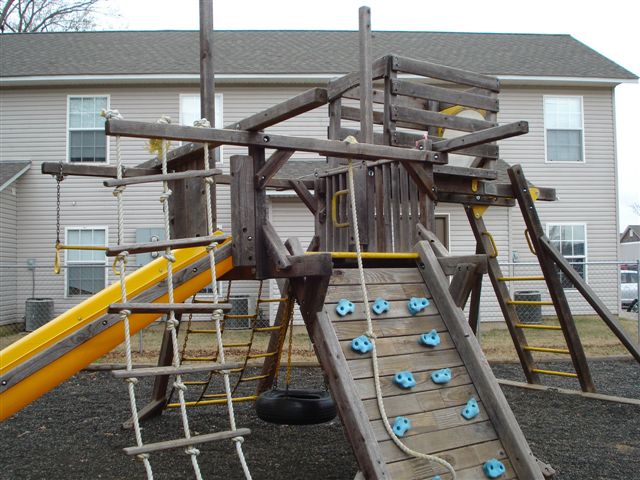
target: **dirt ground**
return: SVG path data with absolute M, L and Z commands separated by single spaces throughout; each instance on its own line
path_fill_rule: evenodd
M 142 465 L 123 454 L 121 448 L 135 444 L 132 432 L 120 428 L 127 415 L 128 403 L 125 384 L 105 372 L 82 372 L 0 425 L 0 437 L 2 442 L 0 478 L 8 480 L 23 479 L 105 479 L 146 478 Z M 640 407 L 588 399 L 551 392 L 537 392 L 505 386 L 504 391 L 535 455 L 555 466 L 559 480 L 631 480 L 640 478 Z M 357 466 L 339 420 L 323 425 L 298 427 L 272 425 L 257 419 L 253 412 L 253 404 L 237 404 L 238 426 L 251 428 L 252 432 L 245 440 L 244 449 L 254 479 L 353 479 Z M 640 367 L 634 361 L 591 361 L 595 382 L 601 393 L 640 399 Z M 243 478 L 231 441 L 202 444 L 199 459 L 204 478 L 239 479 Z M 178 450 L 155 453 L 151 458 L 156 479 L 194 479 L 188 457 Z M 176 411 L 168 411 L 162 417 L 144 423 L 143 438 L 148 442 L 181 437 L 181 425 Z M 190 410 L 191 428 L 199 434 L 226 429 L 228 423 L 223 407 L 202 407 Z M 307 368 L 294 371 L 294 386 L 321 387 L 322 380 L 318 369 Z M 519 364 L 494 365 L 494 370 L 499 378 L 522 380 Z M 137 388 L 140 407 L 149 394 L 150 382 L 142 383 Z M 556 386 L 575 387 L 571 379 L 551 379 Z

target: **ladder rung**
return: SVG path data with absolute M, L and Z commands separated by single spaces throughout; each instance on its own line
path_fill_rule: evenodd
M 550 330 L 554 330 L 558 331 L 562 328 L 559 326 L 550 325 L 530 324 L 517 323 L 515 326 L 516 328 L 531 329 Z
M 564 354 L 570 354 L 571 352 L 567 349 L 553 348 L 543 347 L 527 346 L 523 346 L 524 350 L 539 352 L 553 353 Z
M 268 332 L 280 330 L 283 327 L 280 325 L 276 325 L 278 326 L 262 327 L 258 327 L 253 330 L 256 332 Z
M 223 348 L 236 348 L 247 347 L 251 346 L 251 343 L 230 343 L 228 344 L 223 344 Z
M 116 256 L 125 251 L 130 254 L 134 254 L 163 251 L 167 248 L 182 248 L 207 246 L 215 242 L 222 242 L 230 237 L 226 235 L 216 235 L 212 236 L 207 236 L 188 238 L 183 238 L 153 242 L 131 244 L 121 245 L 109 247 L 106 251 L 106 256 Z
M 227 402 L 226 398 L 220 398 L 218 399 L 204 400 L 189 402 L 185 402 L 185 407 L 190 407 L 211 405 L 222 404 L 226 404 Z M 231 399 L 234 403 L 251 401 L 255 401 L 257 398 L 256 394 L 252 396 L 242 397 L 237 397 Z M 166 405 L 166 408 L 180 408 L 180 403 L 171 403 Z
M 288 301 L 288 297 L 283 297 L 281 298 L 274 298 L 258 299 L 257 302 L 260 303 L 273 303 L 284 302 Z
M 209 383 L 206 381 L 183 381 L 182 383 L 185 385 L 194 385 L 196 386 L 201 385 L 205 385 Z
M 553 305 L 553 301 L 543 301 L 523 300 L 510 300 L 506 303 L 513 305 Z
M 500 277 L 499 276 L 498 281 L 539 281 L 545 280 L 545 276 L 506 276 L 504 277 Z
M 553 375 L 567 377 L 576 378 L 579 376 L 575 373 L 565 372 L 560 371 L 548 370 L 534 368 L 534 369 L 530 370 L 535 373 L 543 374 L 548 375 Z
M 123 449 L 127 455 L 137 455 L 157 451 L 190 446 L 213 441 L 229 439 L 243 436 L 251 433 L 250 429 L 246 428 L 241 428 L 236 430 L 226 431 L 194 436 L 188 439 L 186 438 L 147 444 L 142 446 L 128 447 Z
M 188 330 L 188 333 L 199 334 L 216 334 L 218 330 L 214 329 L 194 329 L 192 330 Z
M 212 169 L 208 170 L 190 170 L 179 172 L 174 172 L 165 174 L 147 175 L 136 176 L 120 179 L 110 179 L 103 182 L 104 186 L 109 187 L 125 186 L 127 185 L 149 183 L 180 180 L 191 178 L 198 178 L 209 177 L 221 174 L 223 172 L 219 169 Z
M 211 357 L 186 357 L 186 356 L 182 358 L 182 361 L 186 361 L 207 362 L 211 362 L 215 361 L 215 359 Z
M 278 352 L 268 352 L 266 353 L 251 354 L 247 357 L 250 359 L 260 358 L 264 358 L 273 356 Z
M 166 313 L 173 311 L 176 313 L 211 313 L 215 310 L 219 309 L 228 311 L 233 307 L 229 304 L 210 304 L 206 305 L 189 303 L 175 303 L 171 304 L 157 303 L 114 303 L 109 306 L 108 313 L 119 313 L 124 310 L 128 310 L 134 313 Z
M 226 314 L 224 319 L 250 319 L 257 318 L 257 314 Z
M 270 375 L 265 375 L 260 375 L 249 377 L 245 377 L 240 379 L 239 381 L 245 382 L 250 381 L 260 380 L 268 377 Z
M 113 370 L 112 375 L 117 378 L 133 378 L 153 376 L 158 376 L 195 373 L 232 369 L 238 368 L 241 364 L 239 363 L 228 363 L 226 364 L 212 363 L 207 365 L 182 365 L 179 367 L 168 366 L 135 368 L 131 370 Z M 206 358 L 207 361 L 212 362 L 212 358 Z

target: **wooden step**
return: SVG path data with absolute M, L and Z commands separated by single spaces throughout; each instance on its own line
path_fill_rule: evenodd
M 247 435 L 251 433 L 250 429 L 246 428 L 241 428 L 233 431 L 225 431 L 208 434 L 194 436 L 188 439 L 185 438 L 181 439 L 171 440 L 148 444 L 138 447 L 139 446 L 123 448 L 126 455 L 136 455 L 158 451 L 191 446 L 214 441 L 224 440 Z
M 214 371 L 227 370 L 238 368 L 243 365 L 239 363 L 229 363 L 225 364 L 213 363 L 208 364 L 190 365 L 182 365 L 178 367 L 169 366 L 151 367 L 136 368 L 131 370 L 113 370 L 112 375 L 117 378 L 134 378 L 154 376 L 161 376 L 181 374 L 189 374 Z
M 179 314 L 190 313 L 211 313 L 215 310 L 220 309 L 224 311 L 228 311 L 232 308 L 231 304 L 207 304 L 179 303 L 175 304 L 151 303 L 117 303 L 109 305 L 108 313 L 119 313 L 125 310 L 129 310 L 132 314 L 145 313 L 156 313 L 160 314 L 172 311 Z
M 165 251 L 168 248 L 174 249 L 207 246 L 215 242 L 221 243 L 231 237 L 227 235 L 215 235 L 211 236 L 206 236 L 189 238 L 185 238 L 143 243 L 121 245 L 110 247 L 106 250 L 106 256 L 110 257 L 118 255 L 125 251 L 130 254 L 134 254 Z
M 166 181 L 172 181 L 193 178 L 199 178 L 210 177 L 222 174 L 222 170 L 218 169 L 211 169 L 207 171 L 203 170 L 190 170 L 181 172 L 177 172 L 165 174 L 161 174 L 138 176 L 121 179 L 114 179 L 103 181 L 104 186 L 109 187 L 114 187 L 138 184 L 150 183 Z

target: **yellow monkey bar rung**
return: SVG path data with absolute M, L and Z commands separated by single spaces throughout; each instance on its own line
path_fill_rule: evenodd
M 550 375 L 560 376 L 573 378 L 577 378 L 579 376 L 575 373 L 566 372 L 551 370 L 547 370 L 535 368 L 531 370 L 532 372 L 541 374 Z
M 553 330 L 557 331 L 562 330 L 560 326 L 549 325 L 529 324 L 525 324 L 519 323 L 514 325 L 517 328 L 530 329 L 549 330 Z
M 527 346 L 523 346 L 524 350 L 530 351 L 541 352 L 549 353 L 566 354 L 570 354 L 571 352 L 567 349 L 553 348 L 545 347 Z

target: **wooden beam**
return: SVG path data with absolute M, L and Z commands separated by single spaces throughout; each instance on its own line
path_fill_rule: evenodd
M 283 243 L 271 222 L 267 220 L 262 226 L 266 248 L 269 255 L 275 264 L 277 269 L 286 270 L 291 268 L 291 263 L 288 258 L 286 249 Z
M 201 363 L 196 365 L 190 364 L 184 364 L 179 367 L 170 366 L 161 366 L 134 368 L 130 370 L 123 369 L 119 370 L 112 370 L 111 373 L 115 378 L 139 378 L 153 376 L 166 376 L 178 374 L 188 374 L 226 370 L 241 368 L 244 365 L 240 363 L 229 363 L 225 364 L 215 363 Z
M 483 144 L 528 133 L 529 129 L 528 122 L 521 121 L 504 125 L 488 128 L 484 130 L 446 140 L 435 142 L 432 146 L 433 150 L 444 152 L 450 152 Z
M 69 163 L 63 163 L 61 167 L 60 162 L 43 162 L 41 165 L 41 174 L 59 175 L 62 166 L 62 172 L 63 176 L 83 176 L 90 177 L 113 178 L 117 178 L 117 167 L 106 165 L 96 165 Z M 153 168 L 123 167 L 123 177 L 127 178 L 134 177 L 159 174 L 159 169 Z
M 331 101 L 341 96 L 345 92 L 359 85 L 360 83 L 360 72 L 353 72 L 336 79 L 329 81 L 327 85 L 328 101 Z M 382 78 L 385 74 L 387 60 L 387 56 L 376 59 L 372 64 L 372 79 L 375 80 Z
M 213 39 L 213 0 L 200 0 L 199 5 L 199 23 L 200 27 L 199 32 L 200 60 L 200 99 L 201 107 L 200 112 L 201 118 L 207 118 L 213 126 L 215 122 L 215 94 L 214 63 L 213 54 L 214 50 Z
M 129 121 L 125 120 L 109 120 L 106 125 L 107 135 L 120 135 L 125 137 L 148 138 L 162 138 L 174 140 L 209 143 L 213 146 L 226 145 L 234 145 L 303 151 L 317 153 L 323 156 L 333 156 L 347 158 L 369 160 L 385 159 L 425 162 L 424 161 L 439 163 L 432 152 L 366 144 L 350 144 L 338 141 L 267 134 L 258 132 L 236 131 L 208 128 L 191 127 L 176 125 Z
M 468 132 L 474 132 L 493 128 L 497 126 L 495 123 L 477 119 L 445 114 L 434 111 L 421 110 L 407 107 L 395 106 L 392 110 L 392 118 L 398 122 L 402 122 L 414 125 L 422 129 L 426 129 L 432 127 L 439 127 L 445 129 L 450 129 Z
M 254 184 L 254 166 L 252 158 L 248 156 L 234 155 L 230 157 L 231 179 L 231 203 L 234 207 L 231 212 L 232 228 L 232 242 L 233 262 L 235 267 L 256 267 L 256 234 L 258 227 L 253 210 L 256 192 Z
M 278 150 L 272 154 L 261 169 L 256 174 L 256 184 L 258 189 L 264 189 L 269 183 L 269 182 L 287 162 L 295 152 L 291 150 Z
M 317 199 L 315 195 L 311 193 L 304 183 L 299 180 L 289 180 L 289 183 L 300 199 L 307 207 L 314 216 L 317 212 L 318 204 Z
M 395 95 L 403 95 L 442 102 L 474 108 L 488 110 L 496 113 L 499 109 L 498 100 L 489 96 L 472 93 L 420 83 L 404 80 L 393 80 L 391 87 Z
M 211 313 L 215 310 L 221 310 L 228 311 L 232 308 L 231 304 L 223 303 L 154 303 L 129 302 L 125 303 L 115 303 L 110 305 L 107 312 L 111 314 L 116 314 L 126 310 L 130 311 L 133 314 L 151 314 L 155 313 L 160 314 L 166 314 L 171 311 L 182 314 L 187 313 Z
M 360 142 L 373 144 L 373 93 L 372 68 L 371 11 L 369 7 L 363 6 L 359 10 L 359 56 L 360 78 L 360 106 L 361 116 L 360 123 L 361 135 Z
M 230 236 L 223 235 L 209 236 L 189 238 L 176 239 L 165 241 L 152 242 L 114 246 L 110 247 L 106 250 L 106 257 L 116 256 L 125 251 L 131 254 L 135 254 L 162 251 L 169 247 L 173 249 L 178 248 L 184 248 L 210 245 L 215 242 L 221 242 L 227 240 Z
M 133 177 L 117 180 L 107 180 L 102 183 L 106 187 L 113 187 L 167 181 L 172 181 L 184 179 L 201 178 L 209 177 L 222 174 L 222 170 L 216 169 L 211 169 L 207 171 L 203 170 L 191 170 L 165 174 L 150 175 Z
M 446 81 L 456 83 L 462 84 L 489 90 L 496 92 L 500 90 L 499 80 L 495 77 L 483 75 L 477 73 L 424 61 L 416 60 L 403 57 L 394 56 L 393 68 L 397 71 Z
M 247 428 L 240 428 L 235 430 L 225 431 L 201 435 L 196 435 L 189 438 L 183 438 L 175 440 L 170 440 L 145 444 L 141 446 L 129 447 L 123 449 L 124 453 L 128 455 L 138 455 L 158 451 L 176 448 L 190 447 L 196 445 L 213 441 L 232 439 L 236 437 L 241 437 L 250 434 L 251 430 Z
M 300 94 L 285 101 L 228 126 L 226 128 L 241 130 L 255 131 L 262 130 L 305 112 L 316 108 L 327 103 L 327 90 L 323 88 L 312 88 Z

